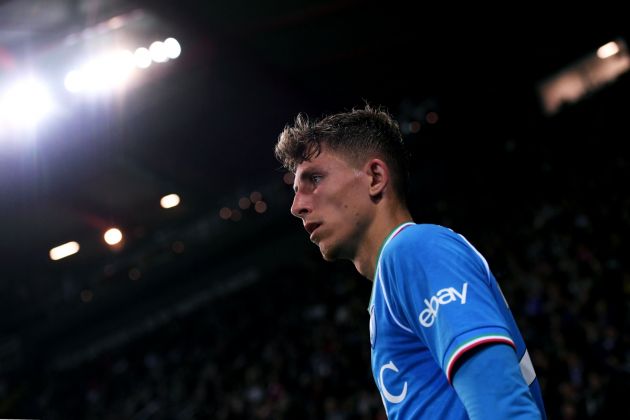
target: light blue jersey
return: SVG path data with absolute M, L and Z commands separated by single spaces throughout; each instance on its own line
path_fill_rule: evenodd
M 469 350 L 486 343 L 504 343 L 514 348 L 520 361 L 521 372 L 544 418 L 544 409 L 539 385 L 523 339 L 499 287 L 484 258 L 466 239 L 447 228 L 435 225 L 407 223 L 395 229 L 384 242 L 379 253 L 369 309 L 373 375 L 390 419 L 467 419 L 468 415 L 451 384 L 456 361 Z

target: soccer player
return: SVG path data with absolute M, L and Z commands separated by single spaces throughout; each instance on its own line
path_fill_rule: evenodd
M 523 339 L 499 287 L 484 257 L 462 236 L 443 226 L 414 223 L 407 206 L 406 194 L 408 166 L 399 126 L 386 111 L 367 106 L 363 109 L 336 114 L 313 121 L 299 114 L 293 126 L 285 127 L 275 147 L 275 154 L 283 166 L 295 174 L 292 214 L 301 219 L 312 242 L 316 244 L 325 260 L 346 259 L 352 261 L 358 272 L 374 282 L 368 307 L 373 375 L 389 419 L 545 419 L 540 387 Z

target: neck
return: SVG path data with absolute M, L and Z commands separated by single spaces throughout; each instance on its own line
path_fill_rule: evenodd
M 403 207 L 399 207 L 388 211 L 384 214 L 377 216 L 366 232 L 365 236 L 359 245 L 355 258 L 352 260 L 358 272 L 373 282 L 377 262 L 378 254 L 382 245 L 392 231 L 398 226 L 407 222 L 414 222 L 408 210 Z

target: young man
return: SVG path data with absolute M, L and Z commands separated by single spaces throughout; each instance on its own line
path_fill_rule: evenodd
M 293 126 L 287 126 L 281 134 L 275 148 L 276 156 L 286 168 L 295 174 L 292 214 L 301 218 L 311 241 L 318 246 L 325 260 L 347 259 L 353 262 L 359 273 L 373 281 L 372 293 L 369 305 L 373 376 L 390 419 L 536 419 L 545 418 L 540 388 L 523 340 L 500 289 L 483 256 L 463 237 L 445 227 L 414 223 L 406 204 L 407 160 L 398 125 L 386 112 L 367 106 L 363 109 L 329 116 L 312 122 L 300 115 Z

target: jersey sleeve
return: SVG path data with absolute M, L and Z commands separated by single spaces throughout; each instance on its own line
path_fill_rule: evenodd
M 471 352 L 460 365 L 453 379 L 453 386 L 465 407 L 470 420 L 481 419 L 539 420 L 543 417 L 520 371 L 515 352 L 504 345 L 493 345 Z
M 497 300 L 490 281 L 490 274 L 484 259 L 463 237 L 446 228 L 436 226 L 431 228 L 411 230 L 390 246 L 383 256 L 383 267 L 393 299 L 390 303 L 393 311 L 397 313 L 410 330 L 422 340 L 451 382 L 455 363 L 466 352 L 478 346 L 489 343 L 505 343 L 515 348 L 514 340 L 511 336 L 507 323 L 498 305 L 507 305 L 503 300 Z

